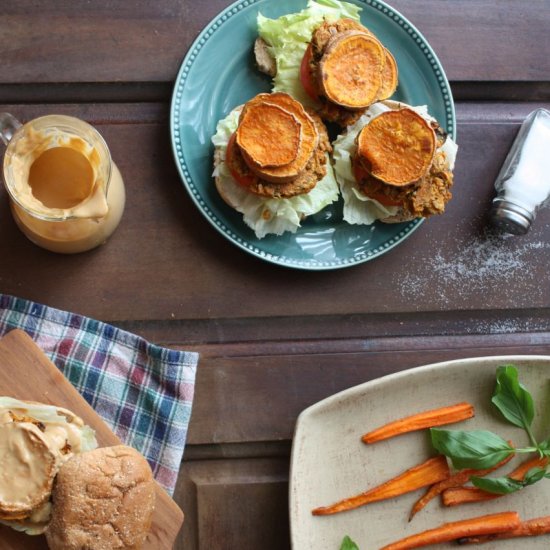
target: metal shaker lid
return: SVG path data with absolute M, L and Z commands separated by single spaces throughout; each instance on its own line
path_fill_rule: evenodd
M 529 230 L 534 218 L 533 214 L 529 211 L 511 202 L 498 198 L 493 201 L 493 206 L 490 213 L 491 221 L 500 231 L 516 235 L 525 235 Z

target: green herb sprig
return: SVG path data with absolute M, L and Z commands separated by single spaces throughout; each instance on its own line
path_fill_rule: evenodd
M 492 402 L 508 422 L 525 430 L 532 446 L 524 448 L 514 448 L 505 440 L 492 432 L 483 430 L 470 431 L 431 429 L 431 437 L 433 446 L 452 461 L 453 466 L 458 469 L 486 469 L 494 466 L 509 456 L 518 453 L 539 453 L 540 457 L 550 457 L 550 439 L 538 443 L 532 431 L 532 424 L 535 414 L 534 401 L 528 390 L 520 383 L 517 369 L 512 364 L 498 367 L 496 375 L 496 386 L 492 398 Z M 532 468 L 521 482 L 508 477 L 492 478 L 484 478 L 473 476 L 470 479 L 475 486 L 492 493 L 507 494 L 515 492 L 544 478 L 550 478 L 546 468 Z
M 355 542 L 348 536 L 346 535 L 342 541 L 340 548 L 340 550 L 359 550 L 359 548 Z

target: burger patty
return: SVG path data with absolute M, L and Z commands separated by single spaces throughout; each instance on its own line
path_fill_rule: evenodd
M 319 139 L 317 146 L 303 171 L 295 178 L 287 182 L 281 183 L 270 182 L 257 177 L 250 169 L 246 163 L 238 145 L 235 143 L 235 152 L 233 156 L 231 168 L 246 177 L 253 177 L 253 182 L 246 188 L 251 192 L 257 195 L 270 198 L 289 198 L 309 192 L 326 174 L 327 153 L 331 153 L 332 149 L 325 126 L 317 114 L 310 110 L 306 109 L 313 120 L 318 131 Z
M 339 33 L 352 30 L 359 31 L 369 34 L 369 31 L 359 23 L 350 19 L 341 19 L 334 22 L 325 22 L 318 27 L 314 32 L 311 40 L 312 56 L 309 65 L 311 80 L 315 87 L 319 97 L 320 107 L 318 111 L 321 117 L 326 120 L 336 123 L 343 127 L 352 125 L 363 115 L 367 108 L 356 110 L 351 110 L 336 104 L 327 99 L 322 93 L 318 85 L 319 73 L 319 65 L 329 42 L 332 37 Z
M 399 187 L 389 185 L 372 176 L 367 177 L 358 182 L 359 189 L 367 196 L 382 195 L 386 196 L 393 202 L 399 203 L 406 213 L 414 217 L 426 217 L 431 215 L 444 213 L 446 203 L 452 198 L 450 190 L 453 184 L 453 173 L 449 170 L 445 153 L 439 149 L 435 155 L 431 166 L 427 174 L 417 181 L 409 185 Z

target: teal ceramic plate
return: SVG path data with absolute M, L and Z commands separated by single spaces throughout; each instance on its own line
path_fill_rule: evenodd
M 196 205 L 210 223 L 231 242 L 257 257 L 276 264 L 305 270 L 324 270 L 348 267 L 374 258 L 386 252 L 405 239 L 422 223 L 421 219 L 401 224 L 375 224 L 371 226 L 350 225 L 342 221 L 342 205 L 337 203 L 308 218 L 297 232 L 257 239 L 254 234 L 244 223 L 241 215 L 226 205 L 218 195 L 211 176 L 213 152 L 211 141 L 217 122 L 236 106 L 245 102 L 256 94 L 270 90 L 270 80 L 255 69 L 252 48 L 257 33 L 256 18 L 258 12 L 271 18 L 298 11 L 306 6 L 306 1 L 286 0 L 242 0 L 233 4 L 211 21 L 198 37 L 185 57 L 176 80 L 171 107 L 170 126 L 172 146 L 178 168 L 185 186 Z M 399 70 L 399 87 L 393 98 L 414 105 L 428 105 L 430 112 L 454 138 L 455 134 L 454 105 L 449 85 L 440 63 L 428 43 L 415 27 L 390 6 L 377 0 L 350 0 L 361 7 L 361 22 L 373 31 L 396 58 Z

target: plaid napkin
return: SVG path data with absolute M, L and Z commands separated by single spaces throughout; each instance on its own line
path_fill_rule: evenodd
M 0 294 L 0 336 L 15 328 L 24 330 L 56 365 L 123 442 L 139 450 L 148 460 L 157 481 L 172 495 L 174 489 L 183 453 L 191 411 L 198 354 L 193 352 L 181 352 L 153 345 L 137 336 L 101 322 L 18 298 Z

